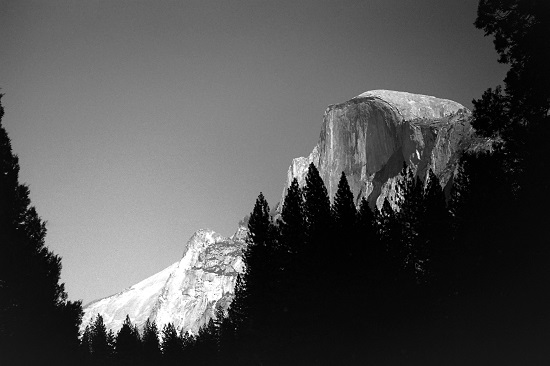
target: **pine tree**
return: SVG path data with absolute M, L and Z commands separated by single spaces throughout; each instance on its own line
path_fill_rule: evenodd
M 254 245 L 264 246 L 268 245 L 272 231 L 271 230 L 271 222 L 269 212 L 269 206 L 262 193 L 260 192 L 255 205 L 253 211 L 250 216 L 248 223 L 248 227 L 250 234 L 251 239 Z
M 199 360 L 198 365 L 215 365 L 220 363 L 219 354 L 219 335 L 218 328 L 214 320 L 212 317 L 205 326 L 201 327 L 197 336 L 197 353 L 203 356 Z
M 187 364 L 194 365 L 199 364 L 204 356 L 199 353 L 198 344 L 198 336 L 193 335 L 188 332 L 181 332 L 179 337 L 183 346 L 183 354 L 182 358 L 184 359 Z
M 282 244 L 285 248 L 283 249 L 289 253 L 295 253 L 299 251 L 303 245 L 305 240 L 305 226 L 303 208 L 303 202 L 302 191 L 296 178 L 294 178 L 291 183 L 287 191 L 281 213 L 281 217 L 278 222 Z
M 342 172 L 332 207 L 332 215 L 335 227 L 335 229 L 341 232 L 352 232 L 356 220 L 356 210 L 353 195 L 350 189 L 345 173 Z
M 141 360 L 141 341 L 139 333 L 136 327 L 132 323 L 128 315 L 127 315 L 123 324 L 116 337 L 115 346 L 116 358 L 118 365 L 132 365 Z
M 320 244 L 323 242 L 322 238 L 326 238 L 326 234 L 330 231 L 331 221 L 330 202 L 326 188 L 322 179 L 319 174 L 319 172 L 313 163 L 310 163 L 306 177 L 306 184 L 303 190 L 304 194 L 304 211 L 306 222 L 307 238 L 309 245 Z M 321 251 L 325 248 L 317 248 L 317 251 Z
M 350 290 L 349 286 L 344 286 L 341 284 L 350 284 L 356 277 L 354 272 L 357 272 L 361 262 L 364 258 L 363 245 L 358 239 L 355 234 L 355 228 L 357 212 L 353 200 L 353 195 L 351 191 L 344 172 L 342 172 L 338 186 L 331 209 L 332 218 L 331 245 L 338 247 L 338 255 L 333 260 L 333 264 L 340 269 L 336 274 L 329 274 L 325 271 L 322 273 L 324 285 L 339 290 L 339 296 L 350 301 L 361 293 L 359 292 Z
M 86 365 L 92 364 L 91 363 L 92 351 L 91 332 L 91 328 L 89 324 L 86 326 L 81 338 L 80 349 L 79 359 Z
M 246 321 L 241 329 L 240 336 L 244 338 L 248 347 L 254 349 L 254 354 L 246 357 L 256 357 L 269 353 L 270 344 L 267 339 L 270 335 L 269 328 L 272 332 L 276 332 L 274 322 L 277 318 L 279 299 L 277 290 L 280 289 L 281 252 L 276 239 L 277 234 L 270 216 L 267 202 L 261 193 L 260 193 L 249 219 L 249 228 L 251 240 L 245 253 L 246 271 L 244 278 L 246 285 L 246 294 L 245 298 L 246 304 L 241 308 L 246 310 Z
M 3 252 L 0 256 L 0 353 L 3 359 L 12 363 L 33 364 L 38 356 L 40 362 L 51 363 L 74 363 L 79 347 L 78 330 L 82 315 L 81 303 L 68 301 L 64 286 L 60 281 L 61 265 L 61 258 L 53 253 L 45 246 L 46 226 L 32 206 L 29 197 L 29 187 L 19 183 L 19 165 L 17 156 L 12 153 L 11 142 L 1 122 L 4 112 L 0 96 L 0 248 Z
M 148 365 L 152 365 L 159 364 L 161 357 L 160 343 L 158 336 L 158 329 L 155 321 L 151 322 L 150 319 L 147 319 L 143 329 L 142 344 L 143 356 L 144 364 Z
M 167 323 L 164 327 L 162 331 L 162 343 L 163 363 L 166 365 L 171 365 L 175 364 L 181 360 L 183 353 L 183 343 L 181 338 L 180 338 L 176 329 L 172 323 Z
M 114 354 L 114 336 L 111 331 L 108 332 L 104 323 L 102 316 L 98 314 L 91 328 L 91 334 L 90 338 L 91 344 L 93 365 L 106 365 L 112 363 Z

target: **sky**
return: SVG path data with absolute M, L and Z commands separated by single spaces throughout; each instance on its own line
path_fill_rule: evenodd
M 472 99 L 480 97 L 484 90 L 501 83 L 507 68 L 498 63 L 491 39 L 473 26 L 477 9 L 477 0 L 252 1 L 97 1 L 0 1 L 0 85 L 5 113 L 2 123 L 20 160 L 20 181 L 29 184 L 32 203 L 47 224 L 46 246 L 62 257 L 62 279 L 71 300 L 89 301 L 114 294 L 156 273 L 180 259 L 186 242 L 197 229 L 210 228 L 228 237 L 236 231 L 239 220 L 251 211 L 260 190 L 272 206 L 280 200 L 291 159 L 309 154 L 319 138 L 324 110 L 331 104 L 343 102 L 367 90 L 386 89 L 431 95 L 456 101 L 472 109 Z

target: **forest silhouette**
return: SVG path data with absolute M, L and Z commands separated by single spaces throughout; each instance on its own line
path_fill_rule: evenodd
M 61 259 L 43 246 L 47 228 L 30 203 L 28 187 L 18 182 L 19 165 L 1 121 L 4 111 L 0 104 L 0 363 L 8 365 L 51 364 L 115 365 L 204 365 L 233 364 L 238 365 L 425 364 L 544 364 L 550 361 L 550 327 L 548 286 L 550 282 L 550 251 L 548 230 L 549 182 L 544 178 L 550 164 L 546 146 L 550 138 L 550 73 L 546 70 L 550 62 L 550 6 L 544 1 L 481 0 L 475 26 L 493 38 L 500 62 L 511 66 L 502 85 L 487 90 L 474 104 L 472 124 L 478 135 L 491 141 L 491 148 L 464 154 L 445 196 L 438 178 L 431 170 L 421 177 L 404 163 L 396 202 L 384 201 L 381 209 L 370 207 L 364 198 L 357 208 L 344 172 L 332 203 L 315 164 L 310 164 L 303 188 L 294 178 L 286 193 L 280 214 L 274 214 L 261 192 L 247 221 L 249 231 L 248 246 L 244 254 L 246 270 L 237 280 L 234 299 L 227 311 L 222 309 L 196 334 L 182 334 L 171 323 L 161 329 L 149 321 L 139 330 L 128 317 L 117 335 L 107 329 L 100 315 L 79 334 L 82 311 L 81 302 L 70 302 L 60 281 Z

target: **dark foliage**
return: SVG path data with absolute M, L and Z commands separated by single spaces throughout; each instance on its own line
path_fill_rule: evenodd
M 30 202 L 28 186 L 19 183 L 19 166 L 17 156 L 12 153 L 10 140 L 1 122 L 4 110 L 0 102 L 0 248 L 2 252 L 0 256 L 0 354 L 3 362 L 10 364 L 31 364 L 38 362 L 53 364 L 73 364 L 78 354 L 78 329 L 82 315 L 81 303 L 68 301 L 64 286 L 60 281 L 61 265 L 61 258 L 53 253 L 45 246 L 46 226 Z
M 113 332 L 107 330 L 101 315 L 98 315 L 89 330 L 90 331 L 89 338 L 89 344 L 88 348 L 90 352 L 90 360 L 92 365 L 106 365 L 113 364 L 113 360 L 115 353 L 115 338 Z
M 115 346 L 116 357 L 115 358 L 118 365 L 134 365 L 141 360 L 141 342 L 140 335 L 136 327 L 132 324 L 128 315 L 127 315 L 122 327 L 119 331 L 116 337 Z
M 158 335 L 158 329 L 155 321 L 152 322 L 148 319 L 147 319 L 143 329 L 142 344 L 142 359 L 144 364 L 149 365 L 155 365 L 160 363 L 161 356 L 161 352 L 160 343 Z
M 172 323 L 167 323 L 169 324 L 165 325 L 162 331 L 162 345 L 161 345 L 163 356 L 163 364 L 168 365 L 172 365 L 178 363 L 182 359 L 183 351 L 183 342 L 176 329 Z
M 544 364 L 550 357 L 545 341 L 550 335 L 550 323 L 546 314 L 550 303 L 546 291 L 550 280 L 548 235 L 545 231 L 549 201 L 548 180 L 540 177 L 548 169 L 548 154 L 543 150 L 550 136 L 548 122 L 550 101 L 548 73 L 543 72 L 550 63 L 547 38 L 549 25 L 548 6 L 544 1 L 489 0 L 480 3 L 476 25 L 495 37 L 495 45 L 501 61 L 512 65 L 503 86 L 490 89 L 474 103 L 473 124 L 479 135 L 494 139 L 491 151 L 465 155 L 454 177 L 450 198 L 447 202 L 438 178 L 430 169 L 422 179 L 404 166 L 397 202 L 384 201 L 382 207 L 372 212 L 363 198 L 357 211 L 343 174 L 331 208 L 321 177 L 315 166 L 310 165 L 305 187 L 301 189 L 295 179 L 287 191 L 276 233 L 263 208 L 268 206 L 260 195 L 253 213 L 262 225 L 250 225 L 252 242 L 246 258 L 254 258 L 253 265 L 239 281 L 236 297 L 221 328 L 232 336 L 219 338 L 221 356 L 243 364 Z M 237 346 L 224 349 L 227 338 Z

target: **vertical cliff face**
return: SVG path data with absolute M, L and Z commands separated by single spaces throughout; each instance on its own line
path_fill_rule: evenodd
M 470 111 L 458 103 L 449 100 L 409 93 L 383 90 L 374 90 L 362 94 L 346 102 L 329 106 L 325 112 L 319 141 L 309 156 L 294 159 L 287 173 L 287 180 L 283 197 L 292 179 L 296 177 L 301 185 L 305 184 L 308 164 L 312 162 L 317 166 L 331 198 L 336 192 L 341 172 L 345 172 L 357 203 L 363 197 L 367 197 L 372 205 L 376 204 L 380 207 L 386 196 L 392 201 L 395 194 L 395 185 L 404 162 L 412 166 L 422 178 L 430 167 L 445 184 L 454 170 L 455 164 L 462 151 L 470 147 L 473 132 L 469 123 Z
M 189 239 L 184 248 L 182 259 L 160 272 L 119 293 L 91 303 L 85 306 L 82 324 L 82 329 L 101 313 L 107 328 L 117 332 L 121 327 L 127 314 L 137 327 L 142 327 L 147 319 L 154 320 L 160 328 L 171 321 L 178 329 L 195 333 L 214 315 L 216 307 L 227 308 L 233 296 L 236 277 L 244 268 L 242 253 L 245 245 L 246 229 L 240 228 L 232 238 L 225 238 L 211 230 L 199 230 Z

